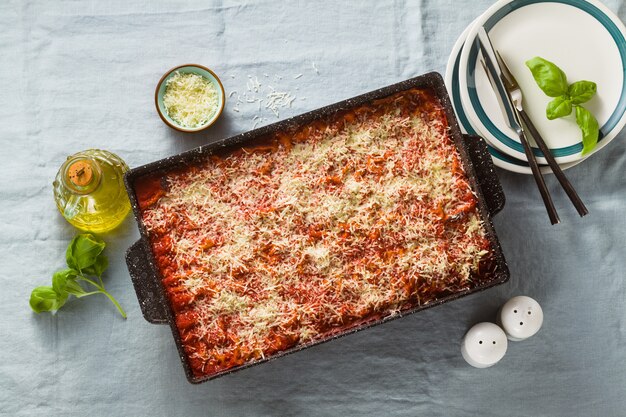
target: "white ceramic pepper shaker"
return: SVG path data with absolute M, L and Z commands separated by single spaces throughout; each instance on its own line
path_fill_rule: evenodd
M 467 363 L 477 368 L 487 368 L 499 362 L 504 356 L 507 350 L 508 343 L 507 338 L 503 330 L 494 323 L 482 322 L 473 326 L 465 335 L 462 345 L 462 355 Z
M 509 340 L 514 341 L 520 341 L 532 336 L 538 332 L 542 325 L 543 321 L 543 312 L 541 307 L 537 301 L 527 296 L 517 296 L 512 298 L 503 305 L 499 311 L 497 321 L 505 332 Z

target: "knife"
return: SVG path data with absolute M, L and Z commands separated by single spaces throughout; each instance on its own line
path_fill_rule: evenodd
M 484 27 L 480 27 L 475 42 L 483 58 L 481 62 L 496 95 L 497 100 L 508 126 L 514 131 L 517 129 L 518 124 L 513 112 L 513 107 L 502 81 L 502 72 L 499 66 L 496 64 L 497 60 L 494 49 Z

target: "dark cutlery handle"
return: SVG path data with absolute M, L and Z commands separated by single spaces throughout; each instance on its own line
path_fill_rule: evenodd
M 168 322 L 165 302 L 161 294 L 161 289 L 153 266 L 149 261 L 151 254 L 143 241 L 139 240 L 132 245 L 126 252 L 126 262 L 142 313 L 145 319 L 149 322 L 155 324 L 165 324 Z
M 521 142 L 529 165 L 547 211 L 552 225 L 559 223 L 560 221 L 559 217 L 544 180 L 543 176 L 540 170 L 530 145 L 526 138 L 525 134 L 522 132 L 519 136 Z
M 589 213 L 588 210 L 576 191 L 561 169 L 545 142 L 530 118 L 525 111 L 521 110 L 519 113 L 523 122 L 526 126 L 530 134 L 534 139 L 544 156 L 557 179 L 575 207 L 581 217 L 582 217 Z
M 481 190 L 485 200 L 490 217 L 494 216 L 502 210 L 505 204 L 506 199 L 485 140 L 481 136 L 467 135 L 463 135 L 465 146 L 477 177 L 479 187 Z

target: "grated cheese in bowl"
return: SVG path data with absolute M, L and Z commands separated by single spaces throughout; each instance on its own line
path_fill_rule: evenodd
M 218 107 L 218 95 L 217 90 L 213 84 L 204 77 L 197 74 L 189 73 L 181 73 L 177 71 L 166 81 L 166 89 L 163 99 L 168 115 L 175 121 L 183 127 L 194 128 L 202 125 L 209 121 L 216 111 Z
M 210 69 L 197 65 L 185 65 L 170 70 L 161 80 L 157 86 L 156 99 L 157 111 L 165 123 L 178 130 L 185 131 L 199 131 L 213 124 L 222 112 L 225 100 L 223 87 L 217 76 Z

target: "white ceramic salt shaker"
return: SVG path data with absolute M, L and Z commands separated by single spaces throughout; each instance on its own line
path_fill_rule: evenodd
M 473 326 L 465 335 L 462 345 L 462 355 L 467 363 L 477 368 L 487 368 L 499 362 L 504 356 L 507 350 L 508 343 L 507 338 L 504 332 L 500 327 L 493 323 L 486 322 L 482 322 Z
M 532 336 L 538 332 L 542 325 L 543 321 L 543 312 L 541 307 L 537 301 L 527 296 L 517 296 L 512 298 L 503 305 L 499 311 L 497 322 L 505 332 L 509 340 L 514 341 L 520 341 Z

